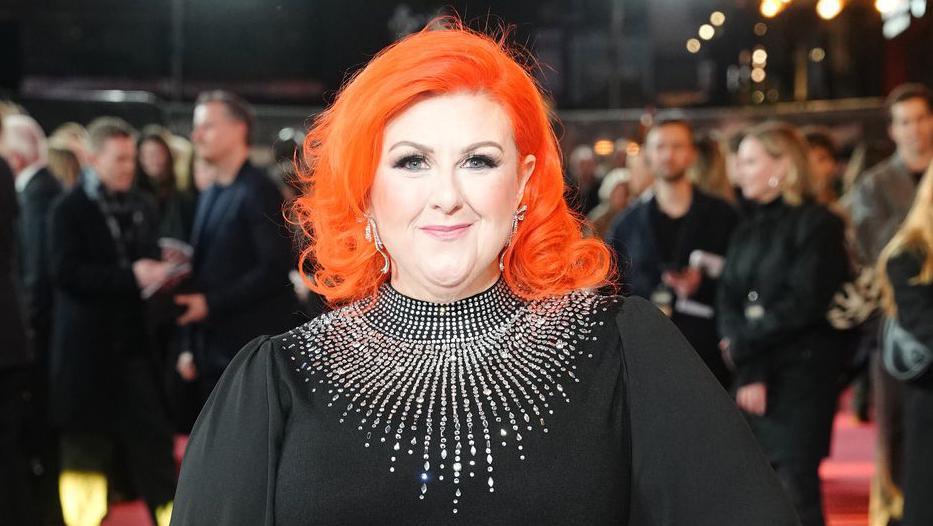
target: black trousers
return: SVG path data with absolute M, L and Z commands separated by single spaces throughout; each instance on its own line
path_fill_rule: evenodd
M 24 424 L 28 401 L 29 370 L 26 366 L 0 369 L 0 509 L 4 517 L 12 524 L 28 524 L 30 514 L 29 503 L 31 499 L 28 490 L 29 485 L 28 456 L 24 448 Z
M 786 492 L 796 509 L 802 526 L 825 526 L 825 521 L 823 511 L 821 485 L 819 475 L 820 459 L 812 460 L 789 461 L 772 465 Z
M 901 526 L 926 526 L 933 525 L 933 386 L 919 386 L 907 385 L 905 391 L 904 423 L 903 476 L 904 512 Z
M 66 430 L 62 433 L 61 448 L 61 470 L 86 471 L 97 472 L 112 476 L 115 472 L 124 471 L 135 490 L 144 500 L 152 513 L 158 508 L 173 500 L 176 481 L 173 447 L 173 434 L 155 378 L 157 374 L 153 369 L 151 361 L 142 357 L 136 357 L 125 360 L 121 367 L 123 391 L 122 409 L 119 415 L 115 415 L 110 428 L 106 431 Z

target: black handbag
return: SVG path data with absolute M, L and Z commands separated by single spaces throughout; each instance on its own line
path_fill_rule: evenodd
M 887 318 L 884 323 L 882 338 L 882 361 L 884 369 L 895 379 L 906 382 L 914 381 L 925 375 L 930 369 L 933 362 L 933 351 L 921 342 L 899 324 L 895 318 Z

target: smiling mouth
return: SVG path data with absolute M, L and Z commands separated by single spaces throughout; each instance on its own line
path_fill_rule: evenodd
M 447 226 L 441 225 L 432 225 L 424 227 L 421 227 L 421 230 L 430 236 L 442 240 L 450 240 L 458 238 L 464 235 L 472 225 L 470 224 L 460 224 Z

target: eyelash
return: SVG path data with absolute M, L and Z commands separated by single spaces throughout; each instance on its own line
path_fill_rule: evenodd
M 464 165 L 471 162 L 478 162 L 482 165 L 467 168 L 482 169 L 489 169 L 499 167 L 499 161 L 487 155 L 470 155 L 460 164 Z M 402 169 L 418 170 L 420 168 L 414 168 L 409 165 L 412 163 L 426 163 L 427 160 L 425 156 L 420 154 L 414 154 L 402 157 L 393 164 L 393 168 Z

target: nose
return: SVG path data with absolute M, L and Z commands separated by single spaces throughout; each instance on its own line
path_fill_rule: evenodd
M 455 167 L 440 169 L 432 179 L 430 197 L 430 206 L 435 209 L 449 215 L 455 212 L 461 208 L 463 204 L 463 198 L 462 191 Z

